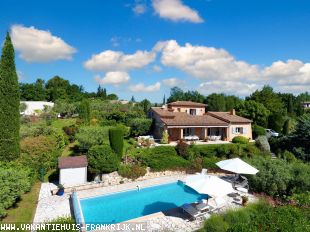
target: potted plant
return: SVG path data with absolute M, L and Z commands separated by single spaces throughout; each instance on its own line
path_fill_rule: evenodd
M 58 187 L 57 195 L 60 196 L 64 195 L 64 186 L 61 184 L 59 184 Z
M 241 196 L 242 201 L 242 205 L 245 206 L 247 204 L 248 200 L 249 200 L 247 196 Z

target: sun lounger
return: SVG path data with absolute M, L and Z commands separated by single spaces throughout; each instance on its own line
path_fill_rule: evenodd
M 202 202 L 198 204 L 194 207 L 198 210 L 201 211 L 205 211 L 209 209 L 210 208 L 208 204 L 203 202 Z
M 210 206 L 209 212 L 210 210 L 210 213 L 214 212 L 218 211 L 217 212 L 221 209 L 226 206 L 227 203 L 225 199 L 221 197 L 217 197 L 217 198 L 210 199 L 208 203 L 209 208 Z
M 195 208 L 191 205 L 190 204 L 186 204 L 181 207 L 182 208 L 184 212 L 188 213 L 193 219 L 197 219 L 199 217 L 203 216 L 204 214 L 200 211 Z

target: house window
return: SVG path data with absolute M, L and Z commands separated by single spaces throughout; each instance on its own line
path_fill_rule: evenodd
M 196 115 L 196 109 L 190 109 L 190 115 Z
M 179 108 L 176 109 L 178 110 L 176 111 L 181 112 L 181 109 Z
M 195 131 L 195 129 L 193 128 L 184 128 L 183 131 L 183 136 L 189 136 L 194 135 Z
M 244 130 L 243 131 L 243 127 L 234 127 L 232 132 L 234 133 L 232 134 L 243 134 Z

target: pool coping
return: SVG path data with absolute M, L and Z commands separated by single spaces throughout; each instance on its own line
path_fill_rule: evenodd
M 82 208 L 81 205 L 81 200 L 89 199 L 103 196 L 107 196 L 119 193 L 136 190 L 137 186 L 134 188 L 130 188 L 119 191 L 112 191 L 108 193 L 101 194 L 97 194 L 92 196 L 86 197 L 81 197 L 80 198 L 78 190 L 76 193 L 79 202 L 84 225 L 85 225 L 85 221 Z M 144 222 L 147 220 L 153 219 L 155 218 L 164 217 L 165 215 L 162 210 L 158 212 L 154 213 L 135 218 L 117 223 L 115 224 L 129 223 L 133 223 Z M 184 183 L 184 176 L 179 176 L 173 180 L 168 180 L 161 183 L 147 185 L 147 181 L 141 189 L 155 187 L 160 185 L 164 185 L 174 183 L 181 181 L 180 182 Z M 142 181 L 130 182 L 135 184 L 140 182 L 146 181 L 144 180 L 140 180 Z M 81 230 L 81 231 L 85 232 L 87 231 L 85 230 Z M 108 186 L 104 187 L 101 188 L 103 188 L 110 187 Z M 93 230 L 91 232 L 95 231 L 97 230 Z M 161 179 L 160 176 L 159 179 Z M 118 185 L 119 186 L 123 184 Z

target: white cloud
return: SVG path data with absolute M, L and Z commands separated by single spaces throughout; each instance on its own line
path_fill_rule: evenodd
M 99 83 L 100 84 L 111 84 L 115 86 L 117 86 L 121 84 L 126 83 L 130 80 L 130 76 L 125 72 L 116 71 L 114 72 L 107 72 L 103 78 L 101 79 L 99 75 L 95 76 L 95 81 Z
M 11 28 L 11 33 L 12 41 L 16 50 L 20 52 L 20 57 L 28 62 L 46 62 L 58 60 L 69 60 L 76 51 L 76 49 L 69 45 L 60 38 L 53 35 L 48 31 L 36 29 L 35 27 L 25 27 L 21 25 L 13 25 Z
M 287 92 L 295 94 L 298 94 L 304 92 L 309 92 L 310 88 L 310 84 L 306 85 L 279 85 L 274 87 L 274 90 L 278 92 Z
M 159 91 L 161 86 L 160 82 L 159 82 L 155 83 L 156 84 L 146 86 L 142 83 L 141 83 L 134 85 L 129 86 L 129 90 L 133 92 L 154 92 Z
M 292 84 L 290 85 L 306 84 L 310 85 L 310 63 L 303 63 L 302 61 L 296 60 L 287 60 L 287 62 L 279 61 L 274 62 L 271 66 L 267 67 L 262 71 L 262 75 L 267 78 L 274 81 L 279 85 L 285 85 Z
M 156 57 L 156 53 L 152 52 L 142 51 L 137 51 L 133 54 L 124 54 L 123 52 L 117 51 L 107 50 L 98 54 L 92 55 L 92 57 L 84 63 L 84 67 L 92 71 L 126 71 L 134 69 L 138 69 L 143 67 L 154 61 Z
M 141 3 L 136 3 L 133 7 L 132 9 L 135 14 L 138 15 L 145 13 L 147 8 L 146 9 L 146 5 Z
M 251 84 L 243 82 L 231 81 L 211 81 L 209 82 L 201 83 L 199 86 L 198 91 L 205 95 L 213 93 L 219 93 L 232 94 L 242 96 L 246 96 L 252 93 L 253 92 L 257 89 L 261 87 L 262 86 L 254 83 Z
M 151 68 L 153 68 L 153 71 L 157 72 L 161 72 L 162 70 L 162 69 L 159 65 L 155 65 Z
M 165 79 L 162 81 L 164 85 L 169 86 L 167 87 L 172 87 L 179 86 L 185 83 L 184 81 L 176 78 L 167 78 L 169 79 Z
M 243 61 L 236 60 L 233 56 L 223 49 L 219 49 L 205 46 L 194 46 L 188 43 L 181 47 L 174 39 L 169 41 L 161 42 L 155 45 L 154 49 L 162 51 L 161 61 L 164 65 L 178 68 L 199 79 L 204 81 L 209 80 L 239 80 L 243 78 L 258 78 L 259 71 L 257 65 L 251 65 Z
M 152 4 L 154 9 L 156 13 L 157 14 L 162 18 L 168 19 L 176 22 L 179 21 L 186 21 L 195 23 L 199 23 L 203 22 L 203 20 L 199 15 L 197 11 L 183 4 L 181 0 L 152 0 Z

